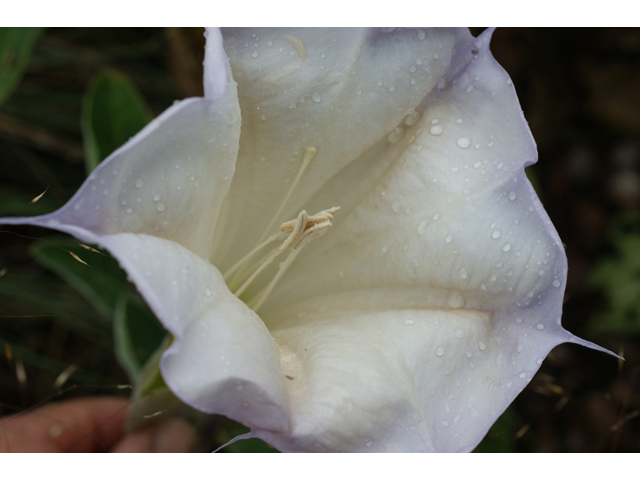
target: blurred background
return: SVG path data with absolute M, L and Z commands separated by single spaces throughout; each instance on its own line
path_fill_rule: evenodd
M 492 428 L 477 452 L 640 452 L 640 87 L 640 29 L 502 29 L 496 30 L 491 45 L 495 57 L 511 76 L 539 149 L 539 162 L 527 170 L 543 203 L 566 246 L 570 269 L 562 323 L 569 331 L 625 356 L 626 362 L 574 345 L 562 345 L 553 350 L 534 379 Z M 76 191 L 90 169 L 177 99 L 202 95 L 202 64 L 204 40 L 201 29 L 78 29 L 0 30 L 0 217 L 48 213 L 63 205 Z M 71 238 L 33 227 L 0 227 L 0 349 L 0 414 L 9 414 L 59 399 L 96 394 L 131 395 L 130 383 L 144 375 L 143 363 L 163 341 L 162 329 L 111 258 L 79 247 Z M 246 429 L 223 418 L 198 415 L 177 405 L 171 413 L 189 416 L 197 426 L 201 439 L 198 450 L 209 451 Z M 255 440 L 236 443 L 226 451 L 273 451 L 267 444 Z M 153 418 L 153 405 L 141 405 L 140 416 Z M 70 251 L 93 266 L 90 270 L 71 257 Z M 36 203 L 28 204 L 46 190 Z M 473 28 L 474 36 L 484 29 Z

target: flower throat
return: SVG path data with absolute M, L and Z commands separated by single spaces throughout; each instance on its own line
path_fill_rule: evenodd
M 341 207 L 333 207 L 321 211 L 314 215 L 308 215 L 306 211 L 302 210 L 295 219 L 282 223 L 279 228 L 279 232 L 268 236 L 277 219 L 285 207 L 308 165 L 317 153 L 317 147 L 311 146 L 305 148 L 305 152 L 302 164 L 283 200 L 254 248 L 224 273 L 224 278 L 229 288 L 237 297 L 241 296 L 262 271 L 266 269 L 273 261 L 277 257 L 287 249 L 292 249 L 287 258 L 281 263 L 277 272 L 270 282 L 256 295 L 244 303 L 257 312 L 278 282 L 286 272 L 304 246 L 308 244 L 312 239 L 322 236 L 332 224 L 333 216 Z M 258 261 L 252 263 L 248 261 L 266 246 L 280 238 L 284 234 L 288 235 L 278 247 L 261 257 Z

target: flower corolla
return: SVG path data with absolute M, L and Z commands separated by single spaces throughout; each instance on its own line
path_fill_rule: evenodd
M 523 170 L 536 160 L 536 148 L 509 77 L 489 53 L 490 30 L 474 39 L 467 30 L 243 29 L 208 32 L 205 61 L 205 96 L 176 103 L 95 169 L 74 197 L 58 211 L 41 217 L 2 219 L 3 224 L 31 224 L 56 229 L 107 249 L 120 263 L 175 341 L 162 356 L 161 369 L 165 382 L 182 401 L 202 411 L 225 415 L 250 427 L 252 434 L 285 451 L 472 451 L 496 419 L 531 379 L 549 351 L 562 342 L 572 342 L 597 348 L 562 329 L 560 322 L 567 267 L 563 246 Z

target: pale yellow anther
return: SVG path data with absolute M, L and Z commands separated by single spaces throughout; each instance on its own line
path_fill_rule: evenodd
M 296 249 L 308 238 L 316 238 L 324 234 L 328 228 L 332 225 L 333 216 L 341 207 L 334 207 L 318 212 L 317 214 L 310 216 L 303 209 L 295 220 L 291 220 L 280 225 L 280 231 L 289 235 L 283 244 L 283 250 L 287 248 Z

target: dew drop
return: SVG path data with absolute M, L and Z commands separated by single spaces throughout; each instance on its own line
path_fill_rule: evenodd
M 403 136 L 405 131 L 401 128 L 397 127 L 390 133 L 389 134 L 387 138 L 388 140 L 391 144 L 395 144 L 399 142 Z
M 518 317 L 515 320 L 516 324 L 522 324 L 523 320 L 522 318 Z
M 423 40 L 426 38 L 426 34 L 423 29 L 419 29 L 417 32 L 417 36 L 418 40 L 422 41 Z
M 138 188 L 142 188 L 143 184 L 143 181 L 140 179 L 138 179 L 137 181 L 136 179 L 135 186 Z
M 502 249 L 504 252 L 508 252 L 511 248 L 511 244 L 509 243 L 505 243 L 502 248 Z
M 482 165 L 483 164 L 479 161 L 476 161 L 473 166 L 473 167 L 477 169 L 481 167 Z
M 312 100 L 317 103 L 321 102 L 322 100 L 321 96 L 317 93 L 314 93 L 312 96 Z
M 131 214 L 133 211 L 133 209 L 131 208 L 127 208 L 126 211 L 127 214 Z
M 258 52 L 254 51 L 254 53 L 253 51 L 251 55 L 253 58 L 257 58 L 258 56 Z
M 453 239 L 451 235 L 447 235 L 447 237 L 445 239 L 446 243 L 451 243 Z
M 381 249 L 382 253 L 387 253 L 389 249 L 388 245 L 383 245 Z
M 463 329 L 459 327 L 456 327 L 455 331 L 454 329 L 454 337 L 459 339 L 464 337 L 465 334 Z
M 405 125 L 409 126 L 413 126 L 414 125 L 420 120 L 421 114 L 418 112 L 414 112 L 410 114 L 408 114 L 405 118 Z
M 212 293 L 210 289 L 208 288 L 206 288 L 205 291 L 206 296 L 211 296 Z
M 421 236 L 426 231 L 429 221 L 428 219 L 424 219 L 420 221 L 418 225 L 418 232 Z
M 155 201 L 159 201 L 161 199 L 161 195 L 158 193 L 157 193 L 153 196 L 153 200 Z
M 541 331 L 544 330 L 545 326 L 541 323 L 540 323 L 536 325 L 536 328 Z
M 560 287 L 560 283 L 561 284 L 559 280 L 555 279 L 552 283 L 553 286 L 556 287 Z
M 438 346 L 436 349 L 435 354 L 439 357 L 443 355 L 444 354 L 444 350 L 442 346 Z
M 394 212 L 399 212 L 401 209 L 402 205 L 400 201 L 396 199 L 392 201 L 392 208 Z
M 443 129 L 441 125 L 432 125 L 430 129 L 430 133 L 435 136 L 441 135 L 443 131 Z M 463 147 L 461 148 L 465 148 L 467 147 Z
M 524 379 L 526 377 L 526 373 L 524 372 L 523 372 L 519 374 L 519 378 L 522 379 Z
M 492 233 L 492 238 L 496 239 L 500 237 L 501 236 L 501 232 L 498 230 L 494 230 Z
M 508 196 L 509 200 L 513 200 L 512 201 L 516 199 L 517 197 L 516 193 L 512 191 L 510 192 L 509 192 Z
M 467 269 L 463 267 L 460 271 L 460 276 L 462 279 L 466 279 L 468 275 Z
M 480 341 L 479 340 L 478 345 L 479 349 L 482 351 L 484 351 L 486 348 L 486 346 L 484 342 Z
M 159 204 L 158 204 L 156 208 L 157 208 L 157 211 L 162 212 L 165 210 L 165 205 L 161 203 Z
M 413 320 L 409 319 L 408 319 L 403 322 L 405 326 L 410 326 L 414 325 L 415 322 Z
M 524 345 L 522 344 L 518 344 L 517 349 L 518 353 L 524 352 L 523 351 L 524 349 Z
M 460 148 L 465 149 L 469 148 L 469 147 L 471 143 L 470 139 L 467 137 L 461 137 L 457 139 L 456 143 Z

